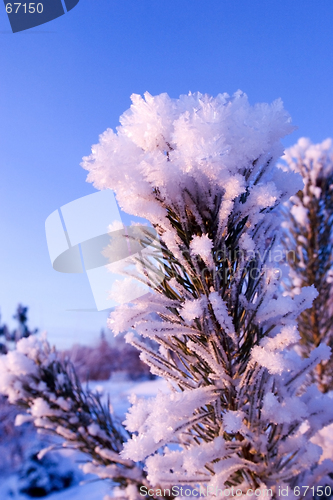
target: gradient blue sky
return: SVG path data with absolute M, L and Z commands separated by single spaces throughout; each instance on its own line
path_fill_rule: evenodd
M 18 301 L 30 307 L 30 326 L 48 330 L 52 341 L 63 347 L 77 341 L 89 342 L 97 337 L 106 320 L 106 313 L 77 313 L 65 311 L 70 308 L 94 308 L 93 298 L 85 275 L 65 275 L 52 270 L 45 239 L 44 224 L 49 214 L 64 204 L 96 191 L 85 182 L 86 172 L 79 166 L 82 156 L 89 154 L 91 146 L 107 127 L 117 127 L 119 115 L 130 106 L 130 94 L 148 91 L 152 94 L 166 92 L 174 98 L 191 90 L 215 95 L 221 92 L 232 93 L 239 89 L 247 93 L 251 103 L 282 98 L 298 130 L 283 141 L 287 147 L 305 135 L 316 142 L 333 135 L 333 1 L 327 0 L 80 0 L 79 4 L 69 13 L 45 25 L 12 35 L 4 7 L 0 4 L 0 196 L 1 212 L 0 276 L 0 304 L 3 320 L 9 322 Z

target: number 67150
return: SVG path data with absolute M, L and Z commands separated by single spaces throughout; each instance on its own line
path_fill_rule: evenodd
M 30 4 L 24 3 L 7 3 L 6 6 L 6 11 L 8 14 L 13 13 L 18 13 L 18 12 L 21 6 L 24 10 L 24 13 L 30 13 L 32 14 L 36 12 L 38 13 L 42 13 L 43 11 L 43 4 L 41 3 L 35 4 L 37 3 L 28 3 Z

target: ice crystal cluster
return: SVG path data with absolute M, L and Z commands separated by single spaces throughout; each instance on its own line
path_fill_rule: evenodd
M 275 165 L 283 150 L 279 139 L 292 131 L 290 119 L 280 100 L 267 104 L 250 105 L 245 94 L 237 92 L 232 98 L 225 94 L 213 98 L 196 92 L 173 100 L 167 94 L 132 96 L 132 106 L 121 118 L 117 131 L 107 130 L 82 164 L 89 172 L 88 179 L 97 189 L 113 189 L 121 208 L 131 214 L 147 218 L 159 235 L 163 251 L 156 273 L 164 273 L 164 279 L 151 294 L 119 307 L 110 317 L 109 324 L 114 333 L 127 332 L 126 339 L 142 351 L 141 359 L 150 365 L 152 372 L 170 381 L 171 391 L 168 395 L 159 394 L 148 403 L 138 400 L 133 403 L 125 422 L 133 437 L 124 445 L 123 457 L 129 459 L 145 461 L 148 479 L 152 485 L 189 484 L 209 484 L 213 489 L 236 485 L 244 490 L 264 485 L 276 491 L 276 483 L 313 485 L 332 470 L 332 463 L 324 461 L 318 466 L 322 450 L 310 441 L 319 430 L 333 420 L 329 399 L 313 385 L 306 385 L 307 375 L 319 362 L 330 358 L 330 349 L 324 344 L 317 346 L 305 360 L 293 349 L 300 339 L 297 327 L 297 317 L 310 306 L 317 293 L 313 287 L 304 287 L 293 297 L 281 295 L 278 264 L 267 257 L 278 245 L 280 225 L 274 209 L 303 187 L 301 176 Z M 146 257 L 146 266 L 151 273 L 151 261 Z
M 317 433 L 333 421 L 330 398 L 307 380 L 317 364 L 329 359 L 331 350 L 324 344 L 317 345 L 305 359 L 295 349 L 300 340 L 296 318 L 311 305 L 317 294 L 313 286 L 304 287 L 291 296 L 282 295 L 279 263 L 270 257 L 279 249 L 280 219 L 276 209 L 304 186 L 301 176 L 276 164 L 283 151 L 280 139 L 294 129 L 280 99 L 269 104 L 250 105 L 245 94 L 238 92 L 233 96 L 219 95 L 215 98 L 197 93 L 171 99 L 167 94 L 132 96 L 132 107 L 122 115 L 117 131 L 107 130 L 82 164 L 89 172 L 88 179 L 97 189 L 113 189 L 121 208 L 131 214 L 147 219 L 151 225 L 141 237 L 142 259 L 133 258 L 142 280 L 149 281 L 151 292 L 129 304 L 123 303 L 109 317 L 109 326 L 116 335 L 125 331 L 125 339 L 141 351 L 141 359 L 150 366 L 151 371 L 169 381 L 170 391 L 146 400 L 135 397 L 124 423 L 129 439 L 112 441 L 112 428 L 86 404 L 83 414 L 73 385 L 65 394 L 38 385 L 39 367 L 43 366 L 28 338 L 19 344 L 20 360 L 11 358 L 3 362 L 1 370 L 5 377 L 1 389 L 12 401 L 29 400 L 28 411 L 41 424 L 64 416 L 59 432 L 93 457 L 91 467 L 106 459 L 97 472 L 127 488 L 127 495 L 133 497 L 140 483 L 156 488 L 177 485 L 206 486 L 214 497 L 217 491 L 234 486 L 241 490 L 245 499 L 247 489 L 271 488 L 276 499 L 280 486 L 331 484 L 332 461 L 324 459 Z M 154 247 L 152 230 L 158 234 L 159 244 Z M 65 383 L 60 373 L 57 384 Z M 48 405 L 42 395 L 45 389 Z

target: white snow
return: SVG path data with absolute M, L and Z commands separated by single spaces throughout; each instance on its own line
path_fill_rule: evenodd
M 60 492 L 56 492 L 44 497 L 48 500 L 102 500 L 108 494 L 110 494 L 110 484 L 106 481 L 100 480 L 96 482 L 95 477 L 91 477 L 82 485 L 76 485 Z M 17 476 L 12 476 L 4 479 L 0 477 L 0 496 L 1 500 L 27 500 L 30 498 L 25 495 L 19 493 L 18 489 Z
M 213 262 L 211 252 L 213 247 L 213 243 L 211 239 L 205 233 L 201 236 L 194 236 L 190 243 L 190 248 L 194 256 L 195 255 L 199 255 L 203 259 L 207 266 L 212 266 Z
M 105 399 L 108 393 L 111 397 L 114 413 L 123 419 L 130 404 L 129 399 L 132 394 L 144 399 L 155 395 L 159 391 L 166 393 L 169 391 L 167 384 L 163 379 L 158 379 L 150 381 L 137 382 L 125 380 L 112 380 L 112 378 L 108 381 L 95 382 L 90 384 L 91 389 L 102 388 Z M 111 485 L 109 481 L 97 480 L 95 475 L 89 475 L 83 480 L 81 485 L 76 485 L 65 490 L 48 495 L 46 500 L 102 500 L 107 495 L 113 496 Z M 27 500 L 28 497 L 19 493 L 17 475 L 13 475 L 6 477 L 0 475 L 0 500 Z M 99 450 L 104 454 L 110 458 L 110 450 Z M 21 415 L 18 424 L 24 423 L 26 417 Z
M 183 305 L 181 313 L 184 318 L 189 321 L 202 316 L 203 312 L 202 301 L 202 299 L 199 299 L 195 300 L 186 300 Z

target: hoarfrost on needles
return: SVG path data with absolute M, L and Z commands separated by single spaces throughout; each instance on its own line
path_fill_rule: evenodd
M 280 139 L 294 129 L 280 99 L 269 104 L 250 105 L 246 95 L 239 91 L 232 96 L 220 94 L 216 98 L 198 93 L 171 99 L 167 94 L 132 96 L 132 106 L 121 118 L 116 132 L 107 130 L 81 165 L 89 171 L 88 180 L 100 189 L 114 189 L 120 206 L 128 213 L 147 218 L 160 235 L 165 269 L 165 279 L 148 298 L 139 298 L 111 313 L 109 325 L 115 333 L 130 330 L 157 343 L 158 350 L 146 345 L 132 333 L 125 338 L 142 351 L 141 358 L 150 365 L 152 371 L 168 380 L 172 389 L 170 395 L 160 395 L 148 402 L 135 400 L 124 423 L 133 435 L 124 447 L 123 455 L 128 459 L 145 460 L 150 484 L 203 483 L 222 488 L 227 484 L 253 485 L 252 480 L 276 488 L 277 479 L 287 484 L 297 476 L 305 485 L 313 481 L 318 450 L 305 442 L 316 434 L 320 425 L 327 425 L 332 418 L 327 415 L 315 424 L 313 405 L 325 405 L 320 395 L 308 387 L 300 390 L 313 366 L 329 355 L 326 346 L 319 346 L 306 361 L 293 350 L 299 339 L 296 320 L 299 313 L 311 305 L 316 293 L 310 286 L 292 297 L 281 294 L 278 268 L 266 258 L 269 251 L 279 250 L 279 221 L 273 209 L 304 187 L 299 173 L 274 164 L 283 152 Z M 305 212 L 297 208 L 293 215 L 306 223 Z M 303 435 L 299 430 L 306 415 L 309 427 Z M 288 452 L 283 451 L 282 443 L 288 443 Z M 169 443 L 177 443 L 178 449 L 172 450 Z
M 146 400 L 134 398 L 124 423 L 130 438 L 118 450 L 121 457 L 106 466 L 87 464 L 85 470 L 109 478 L 124 477 L 124 490 L 136 481 L 146 485 L 201 484 L 220 489 L 236 484 L 245 493 L 247 489 L 265 485 L 277 493 L 277 484 L 316 484 L 317 479 L 332 485 L 327 461 L 317 465 L 322 451 L 319 445 L 311 441 L 321 429 L 332 423 L 329 398 L 307 381 L 316 364 L 329 359 L 331 349 L 322 343 L 304 360 L 293 347 L 298 343 L 297 318 L 317 295 L 313 287 L 302 288 L 292 296 L 282 295 L 279 269 L 269 259 L 269 253 L 279 249 L 280 220 L 275 209 L 303 187 L 302 177 L 294 170 L 275 165 L 283 150 L 280 139 L 293 130 L 290 118 L 280 100 L 251 106 L 245 94 L 239 91 L 232 96 L 220 94 L 216 98 L 195 92 L 172 100 L 167 94 L 132 96 L 132 107 L 123 114 L 116 132 L 108 129 L 81 164 L 89 171 L 88 179 L 97 189 L 113 189 L 122 210 L 146 218 L 158 233 L 161 245 L 160 266 L 153 267 L 148 257 L 142 260 L 152 277 L 164 265 L 163 277 L 150 293 L 120 306 L 111 313 L 108 324 L 115 334 L 127 332 L 125 339 L 141 351 L 141 359 L 149 365 L 152 372 L 168 380 L 171 392 Z M 42 348 L 32 354 L 33 342 L 23 355 L 18 372 L 13 361 L 1 361 L 1 390 L 15 400 L 25 395 L 22 385 L 26 373 L 38 370 Z M 103 435 L 94 419 L 83 429 L 85 438 L 93 441 Z M 64 411 L 64 402 L 57 401 L 54 411 Z M 296 210 L 295 216 L 305 221 L 304 211 Z M 94 446 L 104 458 L 106 446 Z M 305 151 L 307 144 L 300 143 L 296 152 Z M 57 430 L 66 437 L 66 429 L 62 427 Z M 125 299 L 128 281 L 122 291 Z

